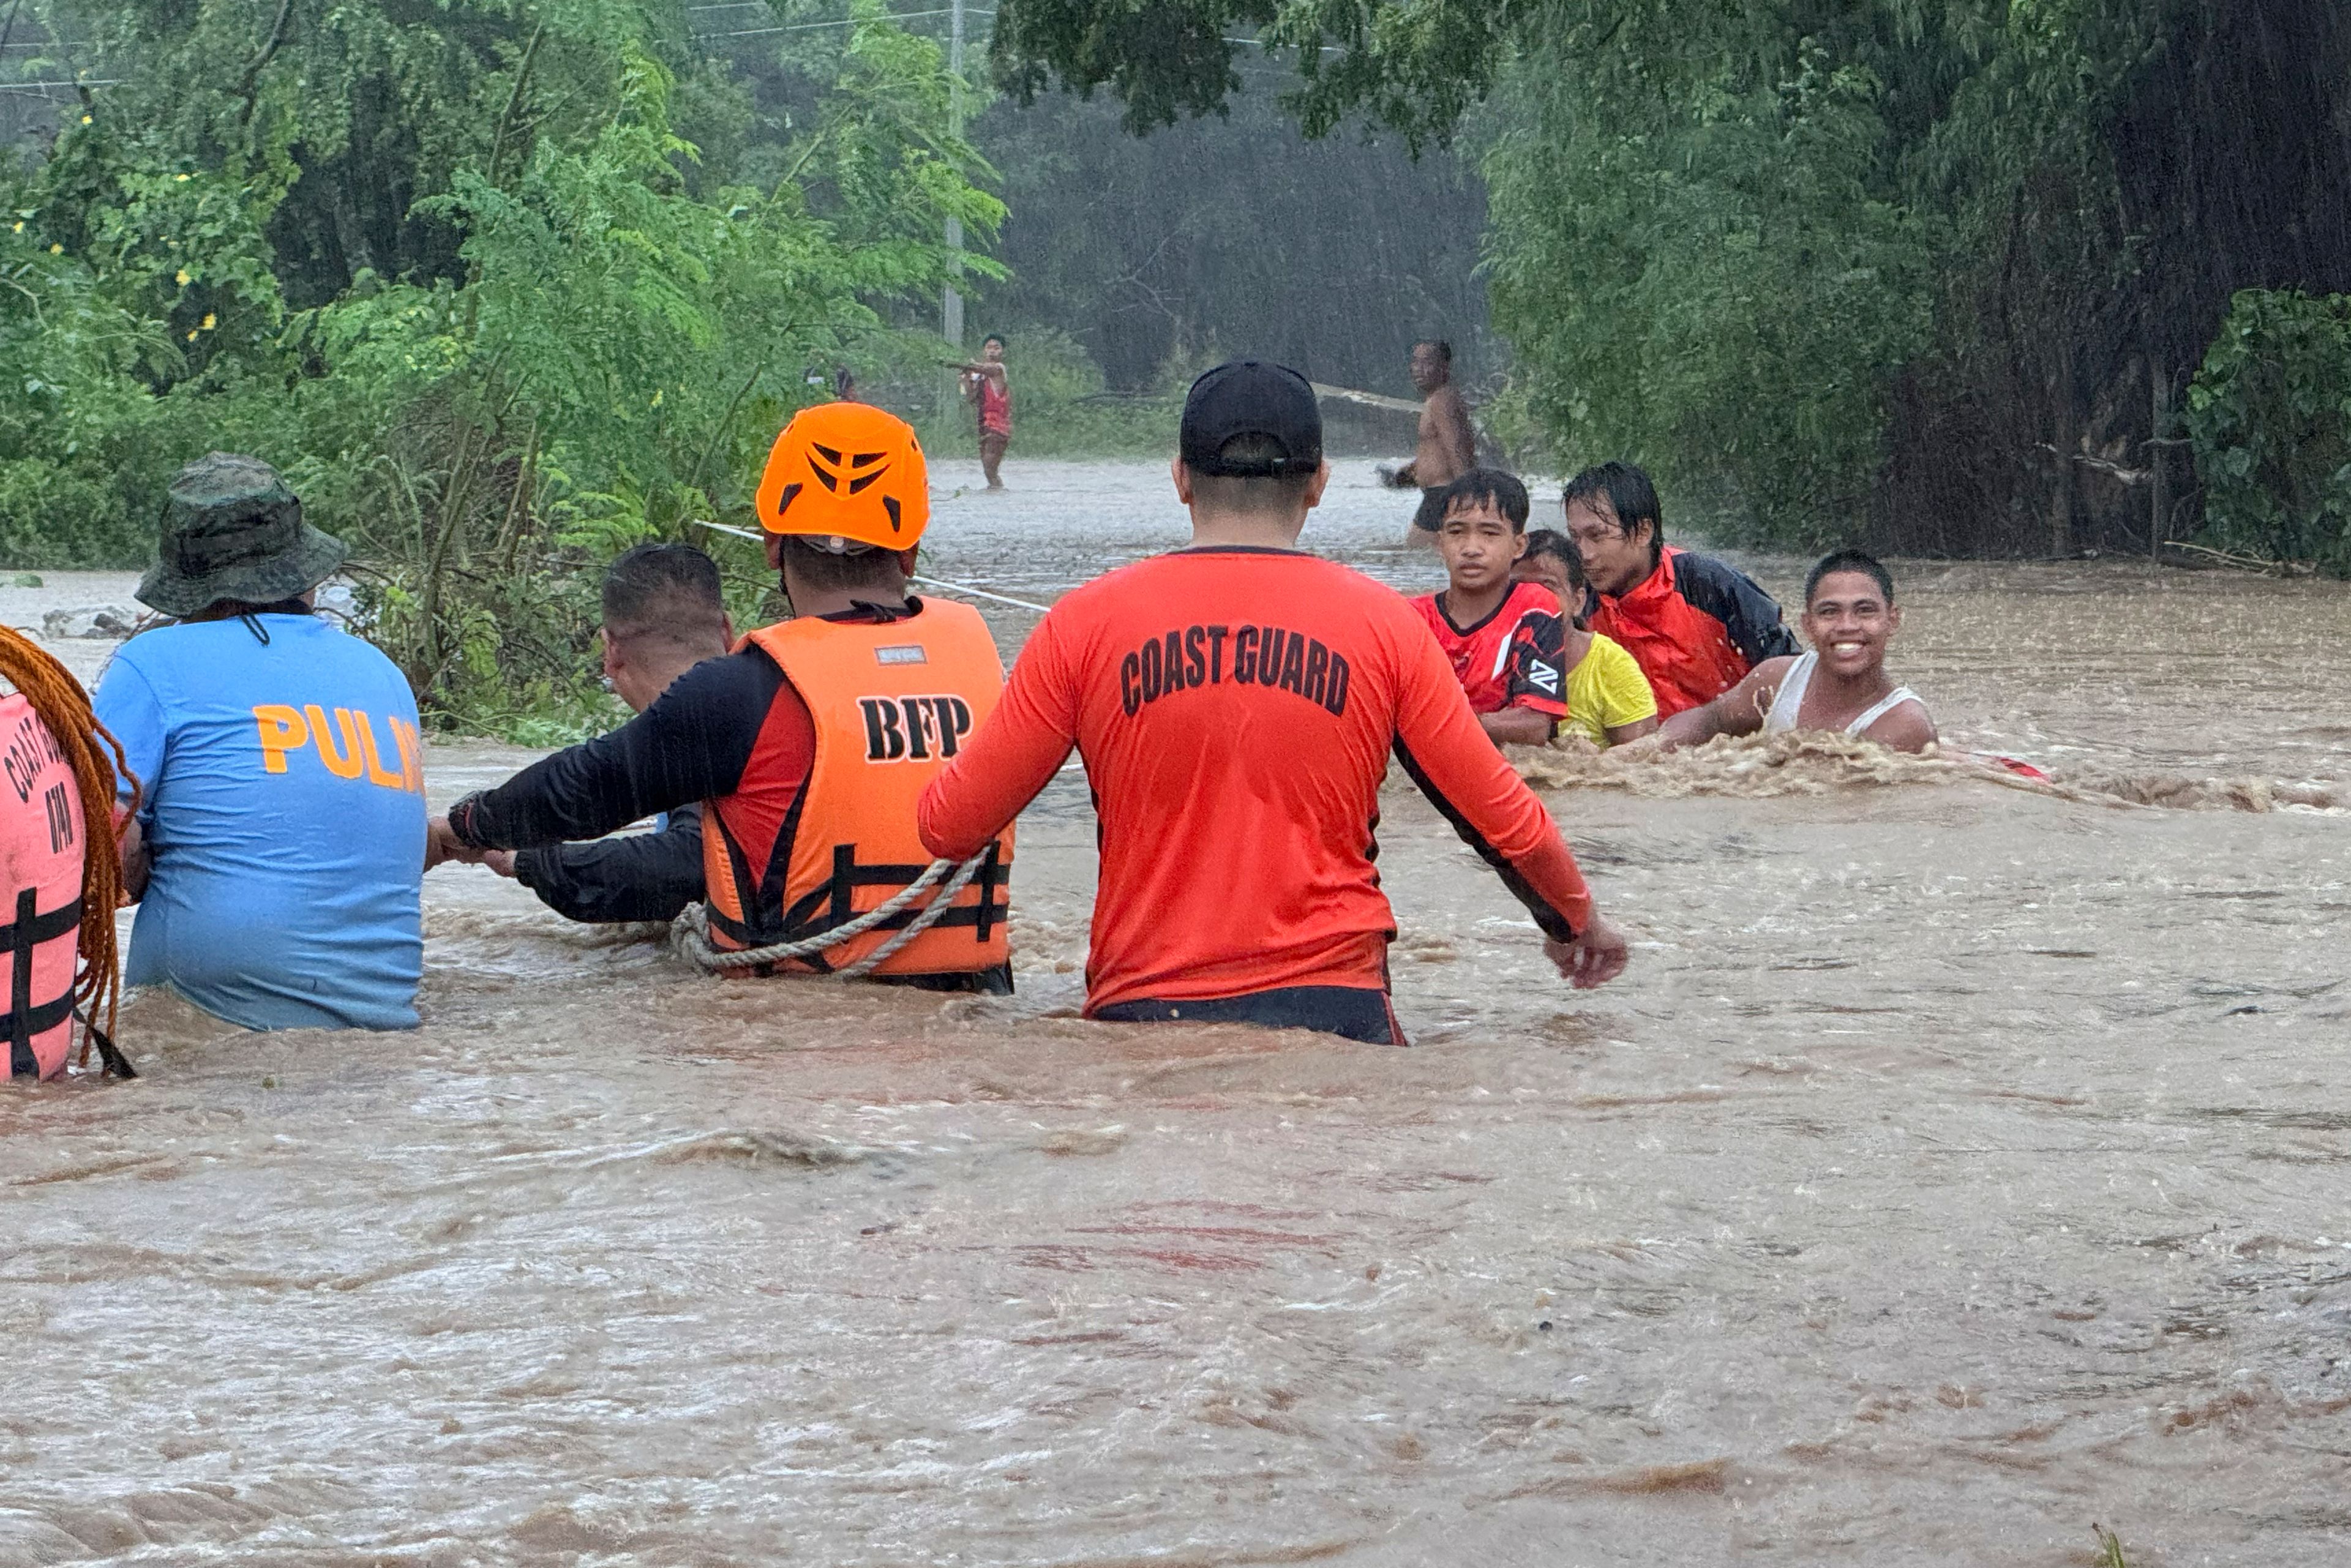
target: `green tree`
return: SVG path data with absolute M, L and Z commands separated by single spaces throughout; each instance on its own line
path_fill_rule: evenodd
M 744 511 L 765 444 L 806 393 L 806 365 L 907 351 L 886 313 L 937 287 L 950 265 L 940 225 L 950 213 L 983 245 L 1002 217 L 983 162 L 946 130 L 948 85 L 937 47 L 895 27 L 877 0 L 857 0 L 853 25 L 802 62 L 800 113 L 762 117 L 759 78 L 695 52 L 683 7 L 569 0 L 404 8 L 210 0 L 95 17 L 125 87 L 65 126 L 50 156 L 11 183 L 0 355 L 0 547 L 26 562 L 136 559 L 146 552 L 162 485 L 176 464 L 210 445 L 249 449 L 284 466 L 317 517 L 361 549 L 376 632 L 434 711 L 461 725 L 512 729 L 530 714 L 601 712 L 585 655 L 596 561 L 623 544 Z M 724 152 L 714 161 L 690 133 L 699 124 Z
M 1524 423 L 1566 458 L 1606 449 L 1646 454 L 1687 487 L 1709 487 L 1764 537 L 1794 540 L 1841 528 L 1864 499 L 1880 538 L 1911 549 L 2068 551 L 2087 541 L 2152 543 L 2147 488 L 2164 451 L 2158 422 L 2241 288 L 2351 292 L 2351 12 L 2335 0 L 1001 0 L 993 63 L 1012 92 L 1112 90 L 1138 131 L 1219 109 L 1235 88 L 1237 51 L 1261 47 L 1292 63 L 1291 110 L 1317 134 L 1363 113 L 1421 143 L 1459 138 L 1484 152 L 1497 327 L 1514 347 Z
M 2207 491 L 2208 532 L 2224 547 L 2279 562 L 2314 561 L 2336 576 L 2351 576 L 2351 296 L 2317 298 L 2286 292 L 2248 291 L 2240 295 L 2190 388 L 2185 423 Z

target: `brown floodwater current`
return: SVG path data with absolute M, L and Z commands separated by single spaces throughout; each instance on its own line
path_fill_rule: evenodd
M 2097 563 L 1900 567 L 1908 616 L 1893 663 L 1930 701 L 1953 747 L 2021 754 L 2059 776 L 2053 791 L 1831 743 L 1728 746 L 1648 768 L 1531 752 L 1524 760 L 1636 952 L 1619 984 L 1575 995 L 1551 976 L 1524 914 L 1408 787 L 1388 792 L 1381 867 L 1400 922 L 1394 978 L 1409 1051 L 1235 1029 L 1102 1027 L 1078 1020 L 1094 832 L 1081 774 L 1064 773 L 1024 819 L 1014 898 L 1019 997 L 951 999 L 815 982 L 707 980 L 644 932 L 574 928 L 479 868 L 427 879 L 424 1027 L 412 1034 L 239 1034 L 151 994 L 122 1025 L 144 1077 L 0 1092 L 0 1303 L 11 1366 L 0 1401 L 0 1563 L 754 1564 L 2089 1563 L 2103 1523 L 2140 1565 L 2320 1563 L 2351 1557 L 2351 595 L 2339 586 Z M 1010 494 L 942 500 L 929 570 L 1036 597 L 1183 537 L 1156 465 L 1020 464 Z M 1394 548 L 1409 508 L 1351 465 L 1306 541 L 1407 588 L 1435 585 L 1434 562 Z M 530 753 L 462 744 L 431 753 L 435 800 L 498 779 Z M 1747 561 L 1788 598 L 1802 562 Z M 1026 620 L 990 611 L 1010 651 Z

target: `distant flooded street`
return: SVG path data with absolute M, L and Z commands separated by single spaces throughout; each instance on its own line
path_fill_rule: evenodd
M 1005 1000 L 699 977 L 646 928 L 579 928 L 478 867 L 427 878 L 425 1027 L 411 1035 L 241 1034 L 162 995 L 136 998 L 121 1032 L 144 1077 L 0 1093 L 0 1313 L 15 1331 L 0 1430 L 0 1563 L 866 1564 L 2088 1564 L 2094 1521 L 2118 1531 L 2137 1566 L 2338 1561 L 2351 1512 L 2351 591 L 2110 562 L 1896 565 L 1907 620 L 1889 662 L 1933 706 L 1949 749 L 2025 757 L 2056 775 L 2054 791 L 1833 744 L 1730 745 L 1643 768 L 1545 753 L 1524 761 L 1636 952 L 1624 981 L 1587 995 L 1558 983 L 1521 909 L 1408 786 L 1389 787 L 1379 864 L 1402 928 L 1393 956 L 1402 1051 L 1299 1034 L 1079 1020 L 1095 831 L 1081 773 L 1064 772 L 1023 820 L 1012 901 L 1019 995 Z M 1185 537 L 1163 464 L 1024 464 L 1015 451 L 1003 497 L 967 492 L 977 465 L 944 463 L 925 571 L 1038 600 Z M 1433 556 L 1400 548 L 1410 506 L 1350 463 L 1304 542 L 1415 592 L 1441 583 Z M 535 754 L 475 742 L 432 748 L 434 802 L 498 779 Z M 39 629 L 38 608 L 129 593 L 124 578 L 0 591 L 0 617 Z M 1792 603 L 1803 562 L 1740 558 Z M 54 643 L 86 677 L 113 643 Z M 988 608 L 1009 658 L 1029 618 Z

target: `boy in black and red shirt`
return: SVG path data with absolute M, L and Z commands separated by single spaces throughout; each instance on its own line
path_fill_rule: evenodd
M 1413 600 L 1448 660 L 1488 737 L 1498 743 L 1547 745 L 1568 713 L 1562 662 L 1564 634 L 1561 606 L 1552 591 L 1537 583 L 1512 581 L 1511 568 L 1527 549 L 1528 493 L 1518 478 L 1497 470 L 1479 468 L 1459 476 L 1438 495 L 1443 517 L 1436 541 L 1450 580 L 1447 591 Z

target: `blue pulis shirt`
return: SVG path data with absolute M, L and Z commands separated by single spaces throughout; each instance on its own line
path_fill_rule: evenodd
M 413 1028 L 422 956 L 420 895 L 426 816 L 417 709 L 404 676 L 374 646 L 308 614 L 270 613 L 162 627 L 133 638 L 115 654 L 96 692 L 95 713 L 120 742 L 145 793 L 140 815 L 153 869 L 134 924 L 125 977 L 128 985 L 165 984 L 211 1014 L 248 1028 Z

